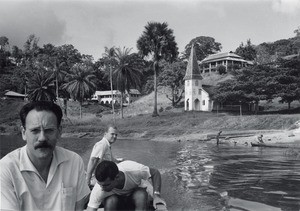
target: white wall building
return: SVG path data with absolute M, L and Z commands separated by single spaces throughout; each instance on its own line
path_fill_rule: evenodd
M 111 104 L 112 100 L 112 95 L 111 91 L 96 91 L 92 97 L 92 100 L 98 100 L 99 103 L 104 104 Z M 136 89 L 130 89 L 129 95 L 127 91 L 126 91 L 125 95 L 123 98 L 123 104 L 128 104 L 134 101 L 140 97 L 141 95 L 141 93 Z M 113 93 L 114 103 L 120 103 L 121 101 L 121 93 L 117 90 L 113 90 Z
M 190 57 L 189 57 L 185 78 L 184 76 L 185 84 L 185 111 L 212 111 L 213 107 L 213 102 L 210 98 L 209 93 L 209 86 L 205 85 L 202 84 L 202 78 L 195 53 L 194 47 L 192 45 Z

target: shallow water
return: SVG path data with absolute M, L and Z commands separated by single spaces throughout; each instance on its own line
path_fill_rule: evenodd
M 237 147 L 225 145 L 217 147 L 212 145 L 193 143 L 187 143 L 178 154 L 177 165 L 177 169 L 173 172 L 184 184 L 189 191 L 192 191 L 195 198 L 200 198 L 204 196 L 210 195 L 217 198 L 218 203 L 216 206 L 221 205 L 224 209 L 231 210 L 299 210 L 300 206 L 300 161 L 294 157 L 287 157 L 285 154 L 286 149 L 263 148 L 247 147 Z
M 135 141 L 125 140 L 119 140 L 112 146 L 115 157 L 120 157 L 136 161 L 159 169 L 162 174 L 163 186 L 162 193 L 168 204 L 169 210 L 253 210 L 257 211 L 274 210 L 300 210 L 300 161 L 294 157 L 289 157 L 285 155 L 286 149 L 243 147 L 224 145 L 217 146 L 207 142 L 176 142 L 172 143 L 164 142 Z M 60 140 L 60 145 L 75 151 L 82 156 L 85 164 L 87 164 L 93 145 L 98 140 L 84 138 L 80 139 L 68 138 Z M 1 157 L 9 151 L 16 147 L 24 144 L 20 137 L 16 137 L 0 136 Z

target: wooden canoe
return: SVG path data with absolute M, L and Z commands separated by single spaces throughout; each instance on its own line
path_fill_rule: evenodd
M 294 146 L 291 145 L 286 145 L 278 144 L 274 144 L 258 143 L 252 143 L 251 141 L 251 146 L 254 147 L 264 147 L 279 148 L 289 148 Z

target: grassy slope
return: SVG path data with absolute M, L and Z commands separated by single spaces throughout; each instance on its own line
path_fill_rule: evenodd
M 11 133 L 15 133 L 19 132 L 20 121 L 19 120 L 19 113 L 18 113 L 21 108 L 25 103 L 24 101 L 18 100 L 4 100 L 0 99 L 0 133 L 7 133 L 5 132 Z
M 146 138 L 152 138 L 157 135 L 164 136 L 178 136 L 186 134 L 197 133 L 197 134 L 214 132 L 220 130 L 229 131 L 252 130 L 279 130 L 289 128 L 295 122 L 300 119 L 300 114 L 284 115 L 273 114 L 271 115 L 257 115 L 239 116 L 224 114 L 219 114 L 207 112 L 184 112 L 182 108 L 173 109 L 166 111 L 160 112 L 160 116 L 155 118 L 151 117 L 152 109 L 152 98 L 151 95 L 134 103 L 125 109 L 124 119 L 121 119 L 120 114 L 115 117 L 122 136 L 134 136 Z M 83 108 L 84 115 L 82 119 L 79 119 L 79 110 L 76 102 L 69 102 L 69 110 L 71 114 L 68 118 L 64 118 L 63 127 L 65 133 L 93 133 L 93 135 L 101 135 L 106 125 L 113 122 L 111 114 L 107 114 L 100 117 L 96 115 L 98 105 L 88 105 Z M 18 118 L 18 112 L 23 103 L 19 101 L 17 102 L 10 101 L 7 104 L 1 101 L 1 116 L 0 127 L 2 133 L 18 133 L 20 124 Z M 164 104 L 160 100 L 160 107 L 168 107 L 169 103 Z

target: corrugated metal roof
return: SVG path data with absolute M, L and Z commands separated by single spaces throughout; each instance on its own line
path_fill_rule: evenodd
M 215 86 L 207 85 L 203 84 L 202 87 L 209 95 L 212 95 L 214 90 Z
M 18 93 L 13 91 L 9 91 L 4 94 L 6 96 L 20 97 L 25 97 L 25 95 L 23 94 Z
M 242 59 L 242 57 L 238 55 L 231 52 L 227 52 L 225 53 L 219 53 L 210 55 L 201 61 L 200 63 L 205 63 L 217 61 L 229 59 L 228 60 L 240 61 L 247 62 L 246 60 Z
M 98 95 L 96 96 L 100 95 L 102 96 L 105 95 L 111 95 L 111 91 L 110 90 L 108 91 L 96 91 L 94 95 Z M 130 89 L 130 94 L 142 94 L 138 91 L 140 90 L 134 89 Z M 113 90 L 113 94 L 116 95 L 116 94 L 120 94 L 121 93 L 117 90 Z
M 130 89 L 130 94 L 142 94 L 138 91 L 140 90 L 134 89 Z
M 288 60 L 295 58 L 299 56 L 299 54 L 292 54 L 294 55 L 290 55 L 282 57 L 283 58 L 281 59 Z

